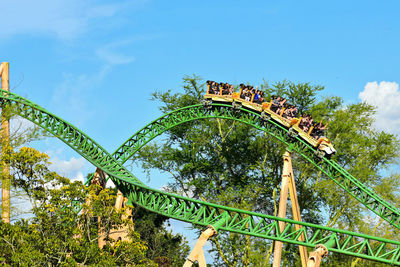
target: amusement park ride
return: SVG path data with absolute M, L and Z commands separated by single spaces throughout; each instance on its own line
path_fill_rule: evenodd
M 316 140 L 311 138 L 296 125 L 296 121 L 287 121 L 270 110 L 267 104 L 256 105 L 233 95 L 227 96 L 206 94 L 203 104 L 194 105 L 181 108 L 164 115 L 142 128 L 132 136 L 112 154 L 109 153 L 87 135 L 72 125 L 36 104 L 5 89 L 2 82 L 0 93 L 0 102 L 2 107 L 11 106 L 19 116 L 27 119 L 51 133 L 97 167 L 96 177 L 110 178 L 121 193 L 119 202 L 123 197 L 127 198 L 127 205 L 135 204 L 148 210 L 174 219 L 201 226 L 205 228 L 184 266 L 190 266 L 197 260 L 200 266 L 205 266 L 205 259 L 202 249 L 208 238 L 220 231 L 226 231 L 275 241 L 274 266 L 279 266 L 282 243 L 288 243 L 298 245 L 303 266 L 319 266 L 322 257 L 326 256 L 329 252 L 338 253 L 389 264 L 400 265 L 400 242 L 353 232 L 302 222 L 297 200 L 294 176 L 292 171 L 290 153 L 296 153 L 304 158 L 362 204 L 394 227 L 400 229 L 400 211 L 384 200 L 336 163 L 330 156 L 335 151 L 328 139 Z M 288 147 L 284 157 L 284 162 L 279 209 L 279 217 L 229 207 L 185 197 L 151 188 L 144 184 L 122 165 L 146 144 L 166 131 L 186 122 L 202 119 L 212 119 L 217 118 L 237 121 L 251 126 L 270 135 Z M 294 220 L 285 219 L 288 191 L 291 198 Z M 3 80 L 4 70 L 5 63 L 1 63 L 0 74 Z M 315 249 L 307 257 L 307 248 Z

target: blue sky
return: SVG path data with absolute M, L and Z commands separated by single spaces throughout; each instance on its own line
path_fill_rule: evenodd
M 183 75 L 196 73 L 206 79 L 235 83 L 248 82 L 255 84 L 261 83 L 263 78 L 270 81 L 285 79 L 296 81 L 306 81 L 326 86 L 325 95 L 339 95 L 348 103 L 363 100 L 379 106 L 376 127 L 400 134 L 400 93 L 398 85 L 400 81 L 400 50 L 400 22 L 398 15 L 399 1 L 264 1 L 140 1 L 18 0 L 3 0 L 0 36 L 0 61 L 10 61 L 10 84 L 13 92 L 26 97 L 80 128 L 109 151 L 113 151 L 136 131 L 160 115 L 156 105 L 150 101 L 150 94 L 156 90 L 180 90 Z M 93 170 L 92 166 L 61 142 L 50 138 L 35 145 L 50 154 L 56 170 L 71 178 L 84 175 Z M 158 187 L 166 183 L 166 177 L 158 174 L 151 184 Z M 138 177 L 145 177 L 138 171 Z

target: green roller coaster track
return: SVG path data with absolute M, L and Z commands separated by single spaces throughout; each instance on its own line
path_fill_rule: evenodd
M 400 228 L 400 212 L 382 199 L 343 169 L 335 162 L 326 158 L 321 159 L 315 156 L 315 149 L 298 137 L 289 136 L 287 129 L 271 119 L 262 119 L 260 114 L 242 108 L 234 110 L 231 105 L 219 104 L 195 105 L 179 109 L 163 116 L 144 127 L 123 144 L 112 156 L 93 140 L 75 127 L 28 100 L 10 92 L 0 90 L 0 103 L 2 107 L 9 106 L 20 116 L 29 120 L 46 130 L 61 140 L 94 165 L 107 173 L 117 187 L 131 202 L 148 210 L 168 217 L 186 222 L 203 226 L 212 225 L 218 230 L 226 231 L 294 244 L 313 248 L 319 244 L 325 244 L 330 251 L 385 263 L 400 265 L 400 242 L 353 232 L 316 225 L 223 206 L 193 199 L 153 189 L 145 185 L 125 168 L 122 164 L 137 151 L 152 139 L 166 131 L 180 124 L 198 119 L 217 118 L 236 120 L 264 131 L 271 135 L 308 160 L 350 194 L 372 211 L 395 227 Z M 279 230 L 279 221 L 286 222 L 283 232 Z M 295 229 L 294 225 L 300 225 L 299 229 Z

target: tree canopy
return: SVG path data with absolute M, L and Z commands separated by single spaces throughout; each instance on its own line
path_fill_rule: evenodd
M 42 266 L 47 265 L 105 265 L 109 266 L 122 265 L 147 266 L 157 266 L 154 262 L 146 257 L 147 244 L 140 239 L 140 235 L 129 226 L 129 239 L 125 241 L 113 240 L 107 237 L 119 227 L 133 225 L 131 219 L 122 217 L 124 210 L 119 211 L 114 208 L 115 194 L 106 189 L 101 191 L 96 185 L 88 187 L 77 181 L 73 182 L 49 170 L 49 156 L 32 148 L 23 147 L 16 151 L 10 151 L 4 160 L 9 163 L 12 170 L 12 181 L 14 186 L 19 188 L 25 192 L 31 203 L 33 216 L 28 219 L 19 219 L 14 224 L 0 223 L 0 260 L 3 264 L 16 265 Z M 88 198 L 91 200 L 84 203 L 82 212 L 78 213 L 72 205 L 73 200 L 83 200 Z M 102 251 L 98 246 L 98 238 L 105 237 L 98 234 L 105 233 L 106 245 Z M 97 218 L 102 218 L 101 224 L 97 224 Z
M 49 170 L 50 163 L 48 155 L 33 148 L 23 147 L 16 149 L 9 146 L 2 156 L 2 161 L 11 167 L 10 178 L 12 187 L 22 193 L 32 208 L 29 215 L 15 218 L 12 224 L 0 222 L 0 263 L 7 265 L 40 266 L 81 265 L 122 266 L 178 266 L 183 264 L 186 255 L 189 251 L 186 241 L 180 234 L 172 234 L 163 224 L 167 218 L 154 215 L 144 214 L 142 210 L 134 209 L 133 217 L 137 225 L 136 229 L 131 216 L 127 216 L 127 206 L 121 210 L 115 209 L 116 189 L 104 189 L 94 184 L 88 187 L 84 186 L 80 181 L 71 181 Z M 114 234 L 121 231 L 127 232 L 127 237 L 121 240 L 112 238 Z M 99 246 L 99 239 L 105 240 L 105 245 L 101 250 Z
M 277 206 L 285 146 L 266 134 L 238 122 L 217 119 L 190 122 L 176 127 L 165 133 L 161 141 L 157 140 L 143 148 L 132 160 L 140 164 L 146 170 L 157 169 L 168 174 L 172 179 L 168 186 L 168 190 L 207 201 L 233 207 L 275 215 L 277 211 Z M 373 126 L 374 107 L 364 103 L 343 104 L 343 100 L 339 96 L 320 97 L 325 87 L 308 83 L 296 83 L 288 81 L 269 83 L 265 81 L 260 87 L 267 97 L 273 95 L 283 96 L 292 104 L 298 107 L 300 111 L 312 114 L 315 119 L 329 124 L 327 135 L 332 141 L 338 153 L 334 156 L 334 160 L 392 204 L 398 206 L 399 181 L 398 174 L 390 172 L 390 167 L 398 161 L 399 139 L 395 135 L 376 130 Z M 385 223 L 373 218 L 372 214 L 349 195 L 302 158 L 294 154 L 293 156 L 296 184 L 302 219 L 308 222 L 327 225 L 338 228 L 382 235 L 388 238 L 397 239 L 397 232 Z M 229 233 L 221 233 L 216 237 L 211 239 L 212 246 L 211 251 L 215 258 L 214 265 L 241 266 L 260 266 L 268 264 L 273 250 L 273 242 L 256 238 Z M 200 77 L 195 75 L 183 77 L 183 92 L 155 92 L 152 99 L 160 104 L 160 110 L 164 113 L 186 106 L 200 103 L 205 93 L 205 85 Z M 285 245 L 282 257 L 287 265 L 299 264 L 298 250 L 291 245 Z M 332 258 L 335 262 L 348 261 L 347 257 L 336 257 Z

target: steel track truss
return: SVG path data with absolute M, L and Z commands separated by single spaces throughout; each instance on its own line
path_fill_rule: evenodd
M 389 241 L 386 239 L 356 233 L 287 219 L 241 210 L 204 202 L 152 189 L 147 189 L 130 184 L 129 199 L 129 200 L 142 207 L 153 212 L 172 218 L 194 224 L 205 226 L 219 224 L 218 230 L 227 231 L 272 240 L 315 248 L 319 244 L 328 244 L 329 251 L 386 263 L 400 265 L 400 242 L 396 241 Z M 281 231 L 279 229 L 279 221 L 286 222 L 285 228 Z M 301 226 L 297 231 L 294 225 L 299 225 Z M 304 240 L 300 237 L 304 234 Z
M 82 156 L 96 166 L 106 172 L 111 172 L 130 181 L 142 184 L 141 181 L 134 176 L 124 167 L 119 163 L 103 148 L 84 133 L 60 118 L 52 114 L 46 110 L 24 98 L 12 93 L 2 90 L 0 95 L 2 107 L 6 106 L 10 107 L 15 113 L 41 127 L 65 143 Z
M 387 202 L 351 175 L 334 161 L 326 158 L 319 159 L 315 154 L 316 149 L 304 141 L 299 137 L 290 137 L 288 133 L 289 129 L 272 120 L 262 120 L 260 114 L 243 108 L 239 111 L 226 104 L 212 104 L 206 108 L 202 105 L 196 105 L 183 108 L 176 110 L 161 117 L 147 125 L 136 133 L 130 138 L 119 148 L 112 154 L 115 159 L 123 164 L 136 152 L 153 139 L 166 131 L 183 123 L 199 119 L 214 118 L 218 118 L 236 120 L 254 127 L 267 133 L 285 144 L 292 150 L 298 153 L 321 171 L 347 192 L 369 209 L 382 218 L 400 230 L 400 211 Z
M 68 145 L 85 158 L 108 174 L 121 192 L 132 202 L 149 210 L 169 217 L 190 223 L 205 226 L 210 224 L 219 225 L 218 229 L 263 238 L 310 247 L 323 243 L 330 243 L 330 251 L 391 264 L 400 265 L 400 242 L 326 227 L 232 208 L 192 199 L 149 188 L 139 181 L 136 177 L 123 167 L 121 161 L 117 161 L 118 156 L 113 157 L 99 145 L 78 129 L 35 104 L 17 95 L 1 90 L 0 97 L 2 107 L 11 106 L 17 114 L 29 120 L 48 131 Z M 266 130 L 270 134 L 313 162 L 315 159 L 312 148 L 300 139 L 289 138 L 286 133 L 287 129 L 272 121 L 260 121 L 259 114 L 244 110 L 240 112 L 230 110 L 230 106 L 218 104 L 213 108 L 205 107 L 198 105 L 180 109 L 174 113 L 185 112 L 176 117 L 172 113 L 168 114 L 150 124 L 141 130 L 141 134 L 135 134 L 142 141 L 135 151 L 151 140 L 148 136 L 154 137 L 175 126 L 188 121 L 204 118 L 215 118 L 234 119 L 252 125 L 258 129 Z M 317 167 L 330 174 L 336 171 L 342 178 L 346 173 L 341 172 L 338 166 L 326 159 L 317 162 Z M 353 192 L 359 190 L 355 188 L 365 189 L 361 183 L 357 185 L 357 180 L 346 179 L 352 182 L 343 187 L 341 183 L 337 183 L 343 188 L 348 189 Z M 283 231 L 279 231 L 278 221 L 286 222 L 286 226 Z M 295 230 L 294 224 L 301 225 L 300 230 Z M 301 242 L 300 237 L 303 233 L 307 237 Z M 339 175 L 330 178 L 340 181 Z M 132 146 L 138 143 L 133 141 Z M 168 119 L 159 121 L 164 117 Z M 134 150 L 129 150 L 132 155 Z M 333 169 L 328 169 L 329 165 Z M 119 155 L 128 155 L 123 153 Z

